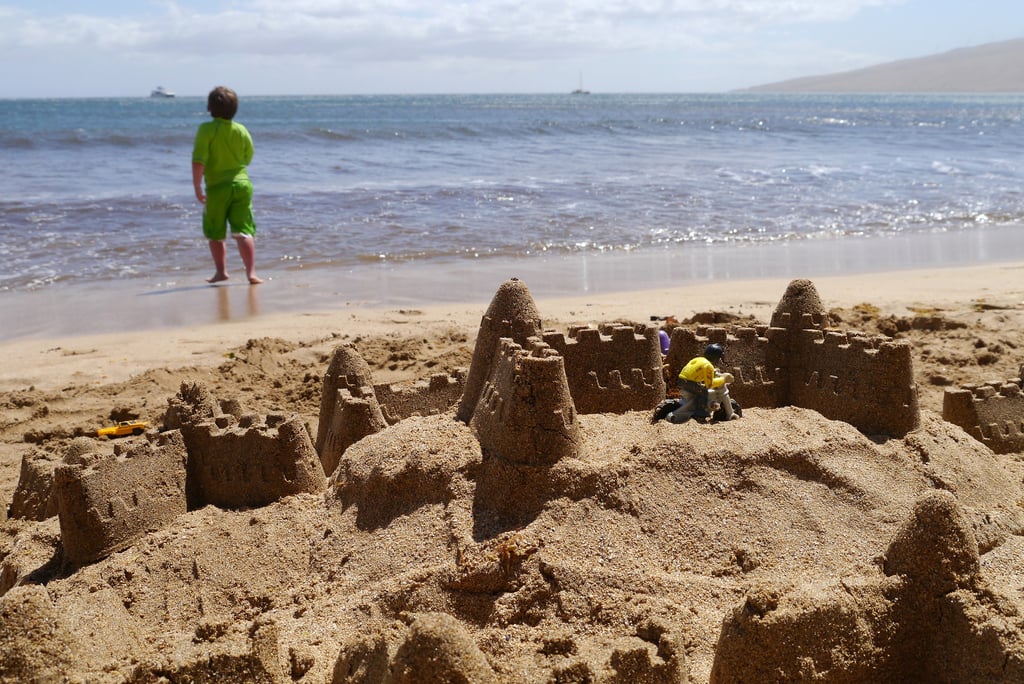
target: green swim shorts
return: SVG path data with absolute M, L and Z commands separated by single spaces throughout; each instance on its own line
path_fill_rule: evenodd
M 203 215 L 203 233 L 208 240 L 225 240 L 227 228 L 229 224 L 233 235 L 255 236 L 256 228 L 252 208 L 253 187 L 249 179 L 239 179 L 228 183 L 224 183 L 207 189 L 207 198 Z

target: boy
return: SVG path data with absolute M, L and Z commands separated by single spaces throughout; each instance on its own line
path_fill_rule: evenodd
M 228 224 L 235 239 L 250 285 L 262 283 L 255 270 L 255 249 L 254 240 L 256 228 L 252 211 L 252 186 L 246 170 L 253 154 L 252 140 L 246 128 L 233 120 L 238 108 L 238 97 L 234 91 L 221 85 L 209 92 L 207 109 L 214 119 L 200 125 L 195 137 L 192 161 L 192 172 L 195 195 L 198 201 L 205 206 L 203 214 L 203 232 L 208 241 L 216 272 L 206 282 L 213 283 L 227 280 L 225 239 Z M 205 194 L 202 186 L 205 178 Z

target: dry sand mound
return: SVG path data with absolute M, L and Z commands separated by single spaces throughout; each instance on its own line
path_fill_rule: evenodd
M 469 428 L 447 415 L 408 419 L 349 448 L 323 496 L 301 495 L 249 512 L 208 507 L 182 515 L 176 524 L 71 575 L 13 587 L 0 600 L 0 670 L 9 681 L 60 674 L 91 681 L 440 681 L 709 681 L 757 681 L 778 676 L 850 681 L 921 681 L 1013 681 L 1023 670 L 1020 582 L 987 575 L 975 538 L 987 539 L 993 554 L 1022 531 L 1020 470 L 932 416 L 922 432 L 877 444 L 845 424 L 825 419 L 811 410 L 748 410 L 741 421 L 719 424 L 651 425 L 646 414 L 580 416 L 586 455 L 545 468 L 487 465 Z M 57 551 L 51 522 L 27 524 L 4 564 L 30 569 Z

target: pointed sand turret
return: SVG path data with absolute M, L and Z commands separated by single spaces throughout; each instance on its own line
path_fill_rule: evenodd
M 527 338 L 539 335 L 542 330 L 538 309 L 526 285 L 515 277 L 504 282 L 497 291 L 482 319 L 464 391 L 456 416 L 461 421 L 468 424 L 472 417 L 489 374 L 501 337 L 510 338 L 521 346 L 527 346 Z
M 773 313 L 771 320 L 771 327 L 791 329 L 802 329 L 822 326 L 827 316 L 827 312 L 812 281 L 805 279 L 797 279 L 790 282 L 779 303 Z

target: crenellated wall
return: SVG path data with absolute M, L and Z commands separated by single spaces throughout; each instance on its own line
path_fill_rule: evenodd
M 373 385 L 371 372 L 368 365 L 356 349 L 349 345 L 341 345 L 335 349 L 323 382 L 315 448 L 325 472 L 330 475 L 337 466 L 344 451 L 358 440 L 414 415 L 435 415 L 449 410 L 462 399 L 466 383 L 466 372 L 458 369 L 450 374 L 436 374 L 427 380 L 404 383 Z
M 743 407 L 777 407 L 789 405 L 816 410 L 829 418 L 848 422 L 867 434 L 903 435 L 919 426 L 920 414 L 910 345 L 881 336 L 827 328 L 827 316 L 810 281 L 793 281 L 773 314 L 771 326 L 677 328 L 673 331 L 670 350 L 666 360 L 669 377 L 674 379 L 688 360 L 701 354 L 708 343 L 720 343 L 727 350 L 719 369 L 734 374 L 729 394 Z
M 1019 377 L 1000 383 L 996 382 L 987 384 L 967 385 L 957 389 L 948 389 L 944 392 L 942 415 L 945 420 L 960 427 L 990 448 L 993 452 L 1002 454 L 1024 452 L 1024 380 Z
M 223 508 L 252 508 L 266 505 L 286 496 L 304 493 L 318 493 L 326 489 L 326 477 L 305 424 L 299 417 L 270 416 L 261 422 L 256 416 L 244 416 L 240 419 L 225 414 L 214 421 L 191 426 L 184 432 L 188 451 L 188 496 L 190 508 L 214 505 Z
M 789 352 L 789 391 L 786 404 L 814 409 L 826 417 L 847 422 L 868 434 L 886 434 L 900 436 L 916 428 L 919 423 L 919 411 L 916 385 L 912 382 L 913 374 L 911 350 L 909 344 L 891 341 L 885 337 L 833 331 L 803 330 L 797 334 Z
M 446 412 L 461 399 L 466 383 L 466 370 L 458 369 L 449 374 L 441 373 L 433 375 L 427 380 L 420 380 L 409 383 L 385 384 L 373 385 L 374 392 L 387 423 L 392 425 L 409 417 L 435 415 Z
M 729 386 L 731 395 L 742 407 L 772 407 L 781 405 L 781 399 L 786 393 L 786 378 L 778 366 L 779 360 L 772 360 L 772 351 L 778 344 L 778 337 L 786 331 L 765 327 L 737 327 L 730 329 L 719 327 L 699 326 L 695 329 L 678 327 L 672 333 L 670 351 L 665 360 L 670 378 L 675 379 L 682 368 L 689 360 L 702 354 L 707 344 L 718 343 L 728 350 L 719 369 L 733 374 L 734 382 Z M 769 335 L 775 338 L 775 344 L 770 340 Z
M 568 335 L 552 331 L 545 331 L 542 336 L 543 342 L 563 357 L 568 387 L 577 411 L 582 414 L 609 412 L 620 413 L 632 410 L 648 410 L 665 397 L 665 384 L 657 328 L 653 325 L 647 325 L 639 332 L 631 325 L 609 327 L 605 330 L 590 328 L 573 328 Z
M 186 449 L 181 433 L 174 431 L 153 436 L 152 441 L 133 441 L 123 447 L 119 444 L 112 455 L 99 456 L 85 464 L 61 464 L 54 470 L 54 484 L 65 565 L 72 567 L 84 565 L 126 548 L 147 533 L 158 530 L 186 511 Z

